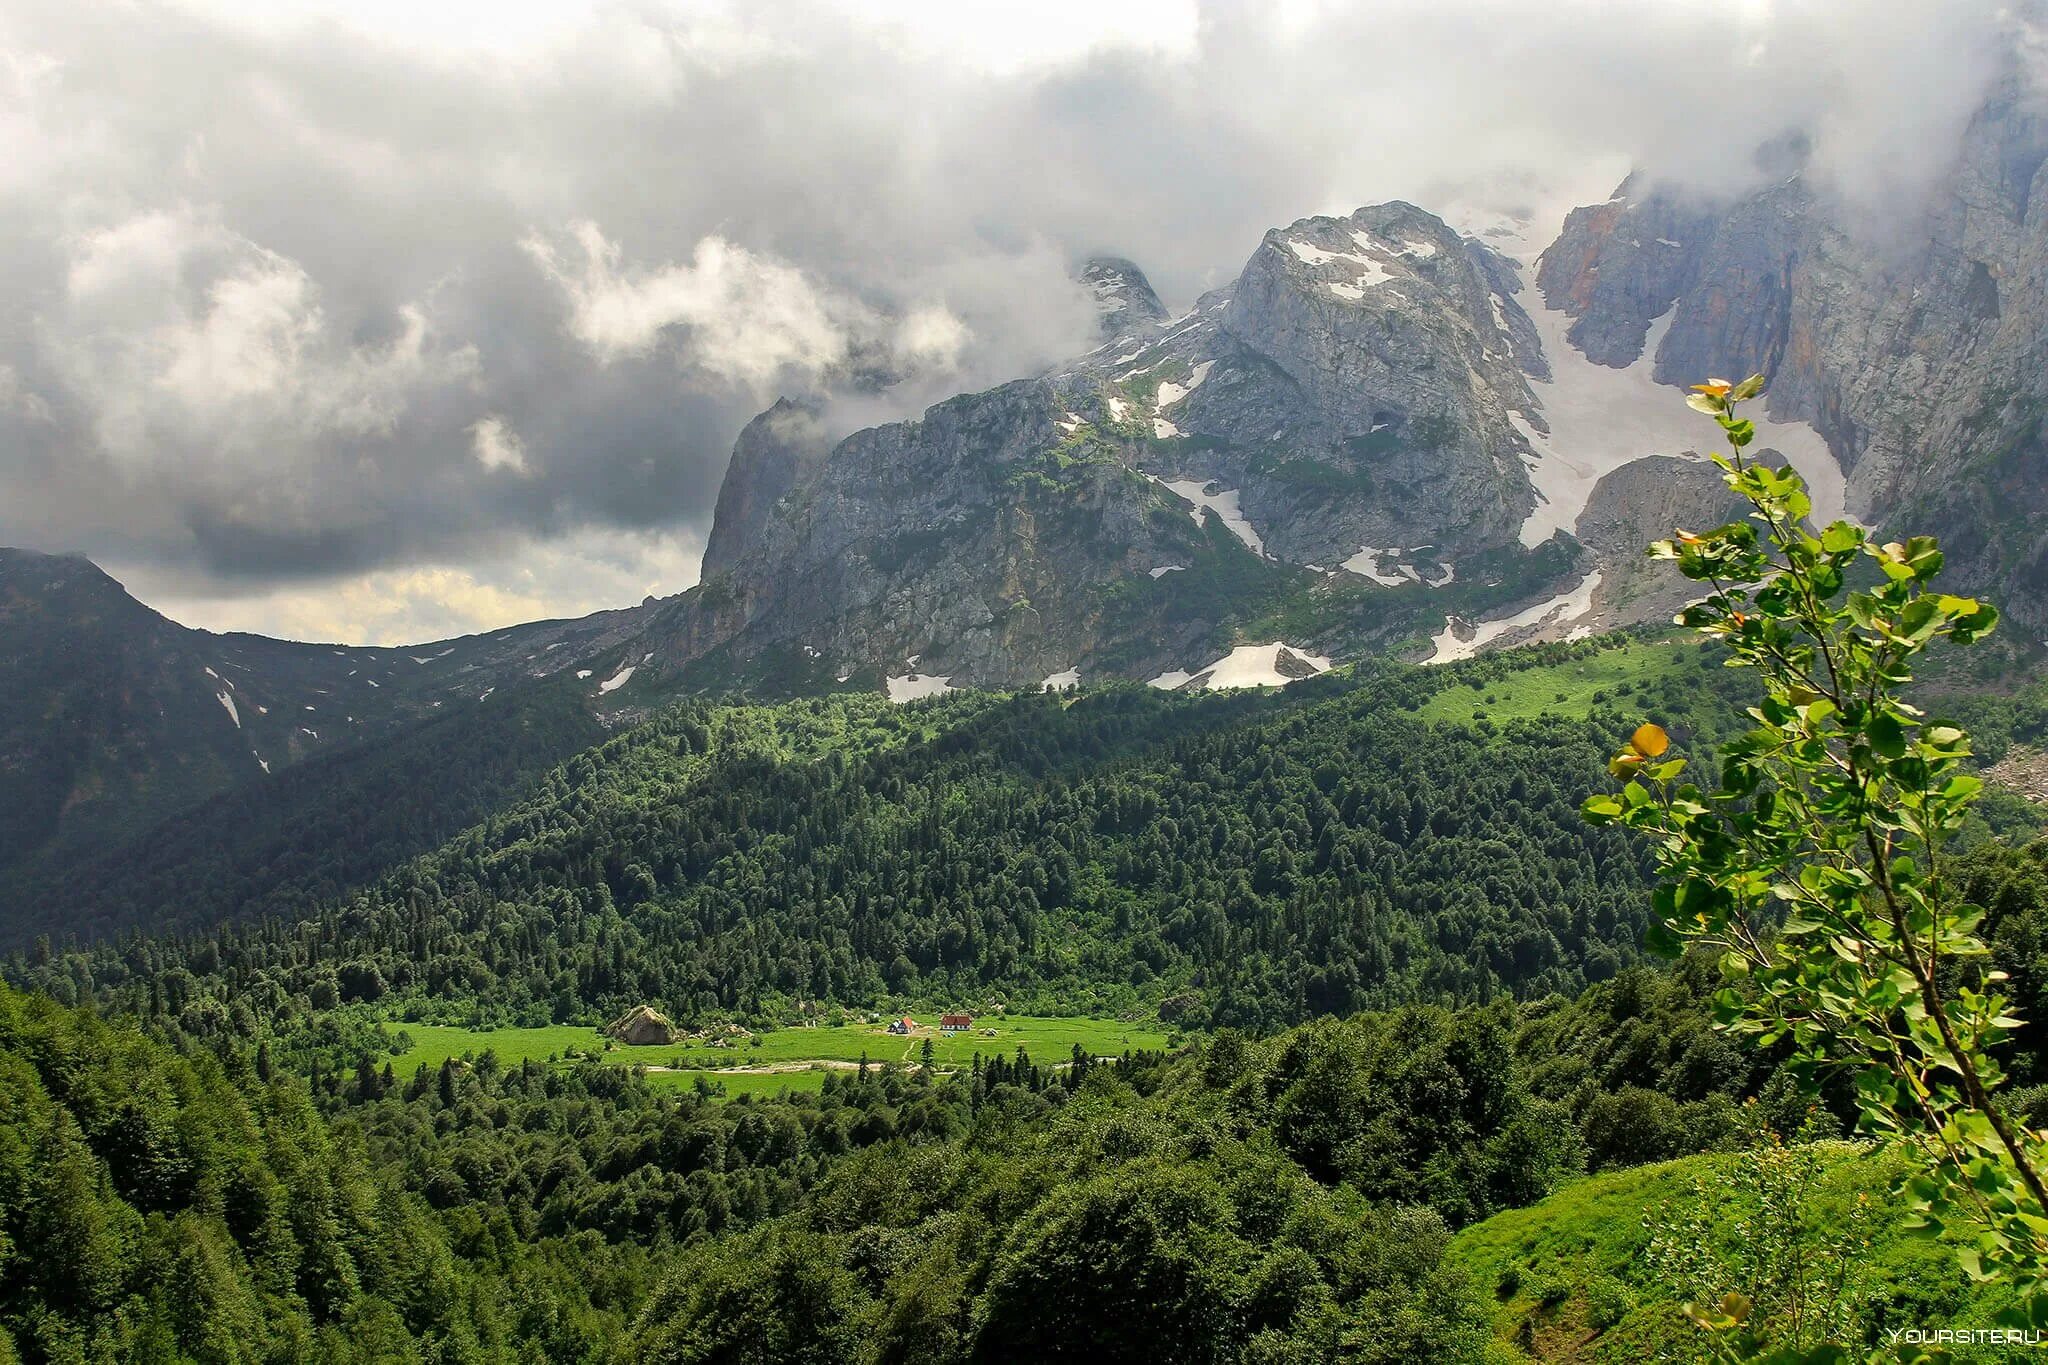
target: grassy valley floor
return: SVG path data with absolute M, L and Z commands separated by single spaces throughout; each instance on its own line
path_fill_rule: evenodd
M 992 1016 L 977 1018 L 972 1029 L 948 1035 L 935 1028 L 936 1016 L 924 1015 L 909 1036 L 888 1033 L 885 1022 L 787 1028 L 719 1040 L 687 1035 L 670 1044 L 631 1046 L 612 1040 L 595 1028 L 578 1025 L 476 1029 L 413 1023 L 387 1025 L 393 1048 L 387 1059 L 401 1077 L 423 1065 L 433 1071 L 450 1058 L 473 1060 L 489 1050 L 505 1065 L 586 1055 L 610 1065 L 645 1067 L 652 1085 L 692 1087 L 701 1079 L 720 1087 L 726 1097 L 818 1089 L 827 1070 L 856 1068 L 864 1059 L 872 1065 L 919 1065 L 927 1040 L 939 1070 L 970 1066 L 974 1057 L 1010 1056 L 1022 1048 L 1039 1064 L 1065 1062 L 1077 1046 L 1096 1058 L 1168 1048 L 1171 1036 L 1156 1025 L 1083 1017 Z

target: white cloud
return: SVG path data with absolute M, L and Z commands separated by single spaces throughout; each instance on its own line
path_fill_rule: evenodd
M 449 61 L 535 62 L 597 30 L 617 34 L 637 21 L 651 31 L 672 30 L 694 53 L 730 61 L 786 49 L 762 7 L 725 0 L 658 0 L 627 9 L 590 0 L 438 0 L 425 6 L 410 0 L 179 0 L 177 6 L 231 30 L 279 43 L 337 28 L 393 48 Z M 1123 0 L 1112 6 L 1089 0 L 835 0 L 812 8 L 854 25 L 917 59 L 962 64 L 997 75 L 1073 61 L 1105 46 L 1133 46 L 1167 56 L 1187 54 L 1195 42 L 1200 9 L 1195 0 Z
M 814 378 L 846 357 L 851 329 L 869 323 L 869 312 L 855 303 L 823 293 L 798 270 L 713 235 L 698 240 L 690 262 L 640 270 L 623 264 L 621 250 L 591 221 L 573 224 L 571 234 L 581 260 L 566 260 L 549 240 L 533 234 L 523 244 L 544 272 L 562 288 L 570 304 L 569 331 L 603 362 L 646 353 L 663 340 L 671 342 L 685 363 L 721 381 L 761 390 L 780 377 Z
M 0 414 L 6 414 L 39 424 L 48 424 L 54 419 L 47 401 L 26 386 L 20 375 L 11 365 L 0 364 Z
M 416 393 L 472 380 L 479 366 L 474 346 L 439 343 L 423 307 L 411 302 L 397 308 L 395 334 L 380 342 L 350 344 L 324 314 L 315 283 L 298 263 L 228 230 L 211 214 L 183 207 L 145 211 L 72 239 L 61 311 L 45 321 L 49 356 L 69 392 L 90 412 L 103 451 L 131 466 L 158 463 L 198 450 L 224 465 L 273 467 L 291 454 L 290 444 L 336 435 L 388 435 Z
M 900 367 L 915 372 L 951 373 L 960 367 L 964 353 L 973 336 L 971 330 L 943 304 L 932 303 L 915 307 L 899 321 L 894 329 L 893 348 Z
M 527 464 L 525 449 L 517 433 L 500 417 L 493 415 L 481 419 L 470 427 L 473 456 L 487 471 L 504 471 L 523 476 L 531 472 Z

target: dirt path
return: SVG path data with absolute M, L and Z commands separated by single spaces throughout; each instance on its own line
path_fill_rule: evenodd
M 805 1071 L 817 1067 L 839 1070 L 857 1070 L 862 1063 L 840 1059 L 810 1059 L 804 1060 L 722 1067 L 702 1066 L 688 1066 L 646 1065 L 644 1069 L 650 1072 L 725 1074 L 781 1074 Z

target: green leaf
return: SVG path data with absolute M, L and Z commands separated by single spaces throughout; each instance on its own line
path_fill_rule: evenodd
M 1683 942 L 1669 927 L 1660 921 L 1653 921 L 1645 928 L 1644 937 L 1645 947 L 1654 954 L 1666 957 L 1677 957 L 1682 950 Z
M 1980 778 L 1965 774 L 1958 774 L 1951 777 L 1944 785 L 1941 794 L 1945 799 L 1954 802 L 1965 802 L 1973 799 L 1981 792 L 1983 784 Z
M 1906 745 L 1904 729 L 1897 717 L 1888 712 L 1881 711 L 1872 716 L 1865 728 L 1865 733 L 1875 751 L 1885 758 L 1898 758 L 1904 756 Z

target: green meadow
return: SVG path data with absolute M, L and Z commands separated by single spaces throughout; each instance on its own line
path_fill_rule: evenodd
M 628 1046 L 608 1039 L 593 1027 L 575 1025 L 480 1029 L 412 1023 L 387 1023 L 394 1071 L 403 1077 L 423 1065 L 436 1070 L 447 1058 L 475 1058 L 490 1050 L 504 1065 L 590 1053 L 606 1064 L 646 1066 L 657 1085 L 688 1087 L 698 1074 L 713 1075 L 723 1083 L 728 1097 L 819 1087 L 824 1072 L 805 1068 L 804 1063 L 917 1063 L 928 1037 L 936 1064 L 945 1067 L 967 1065 L 975 1055 L 1011 1055 L 1021 1046 L 1040 1064 L 1067 1061 L 1077 1044 L 1096 1057 L 1167 1048 L 1170 1037 L 1159 1025 L 1083 1017 L 993 1016 L 978 1018 L 972 1030 L 946 1038 L 936 1033 L 937 1014 L 917 1014 L 920 1032 L 909 1037 L 888 1034 L 884 1024 L 847 1023 L 778 1029 L 716 1045 L 688 1038 L 669 1045 Z M 734 1068 L 791 1067 L 767 1074 Z M 410 1045 L 398 1051 L 401 1033 Z
M 1686 667 L 1696 666 L 1700 648 L 1689 641 L 1634 642 L 1572 660 L 1504 671 L 1480 683 L 1463 683 L 1443 688 L 1420 706 L 1416 714 L 1425 721 L 1468 724 L 1483 718 L 1499 723 L 1547 714 L 1584 717 L 1592 711 L 1597 693 L 1612 698 L 1619 689 L 1660 683 Z
M 648 1072 L 649 1085 L 658 1090 L 690 1091 L 700 1078 L 715 1088 L 719 1098 L 734 1099 L 744 1096 L 767 1097 L 792 1092 L 815 1092 L 821 1089 L 827 1072 L 821 1068 L 792 1071 L 763 1073 L 754 1072 L 674 1071 Z

